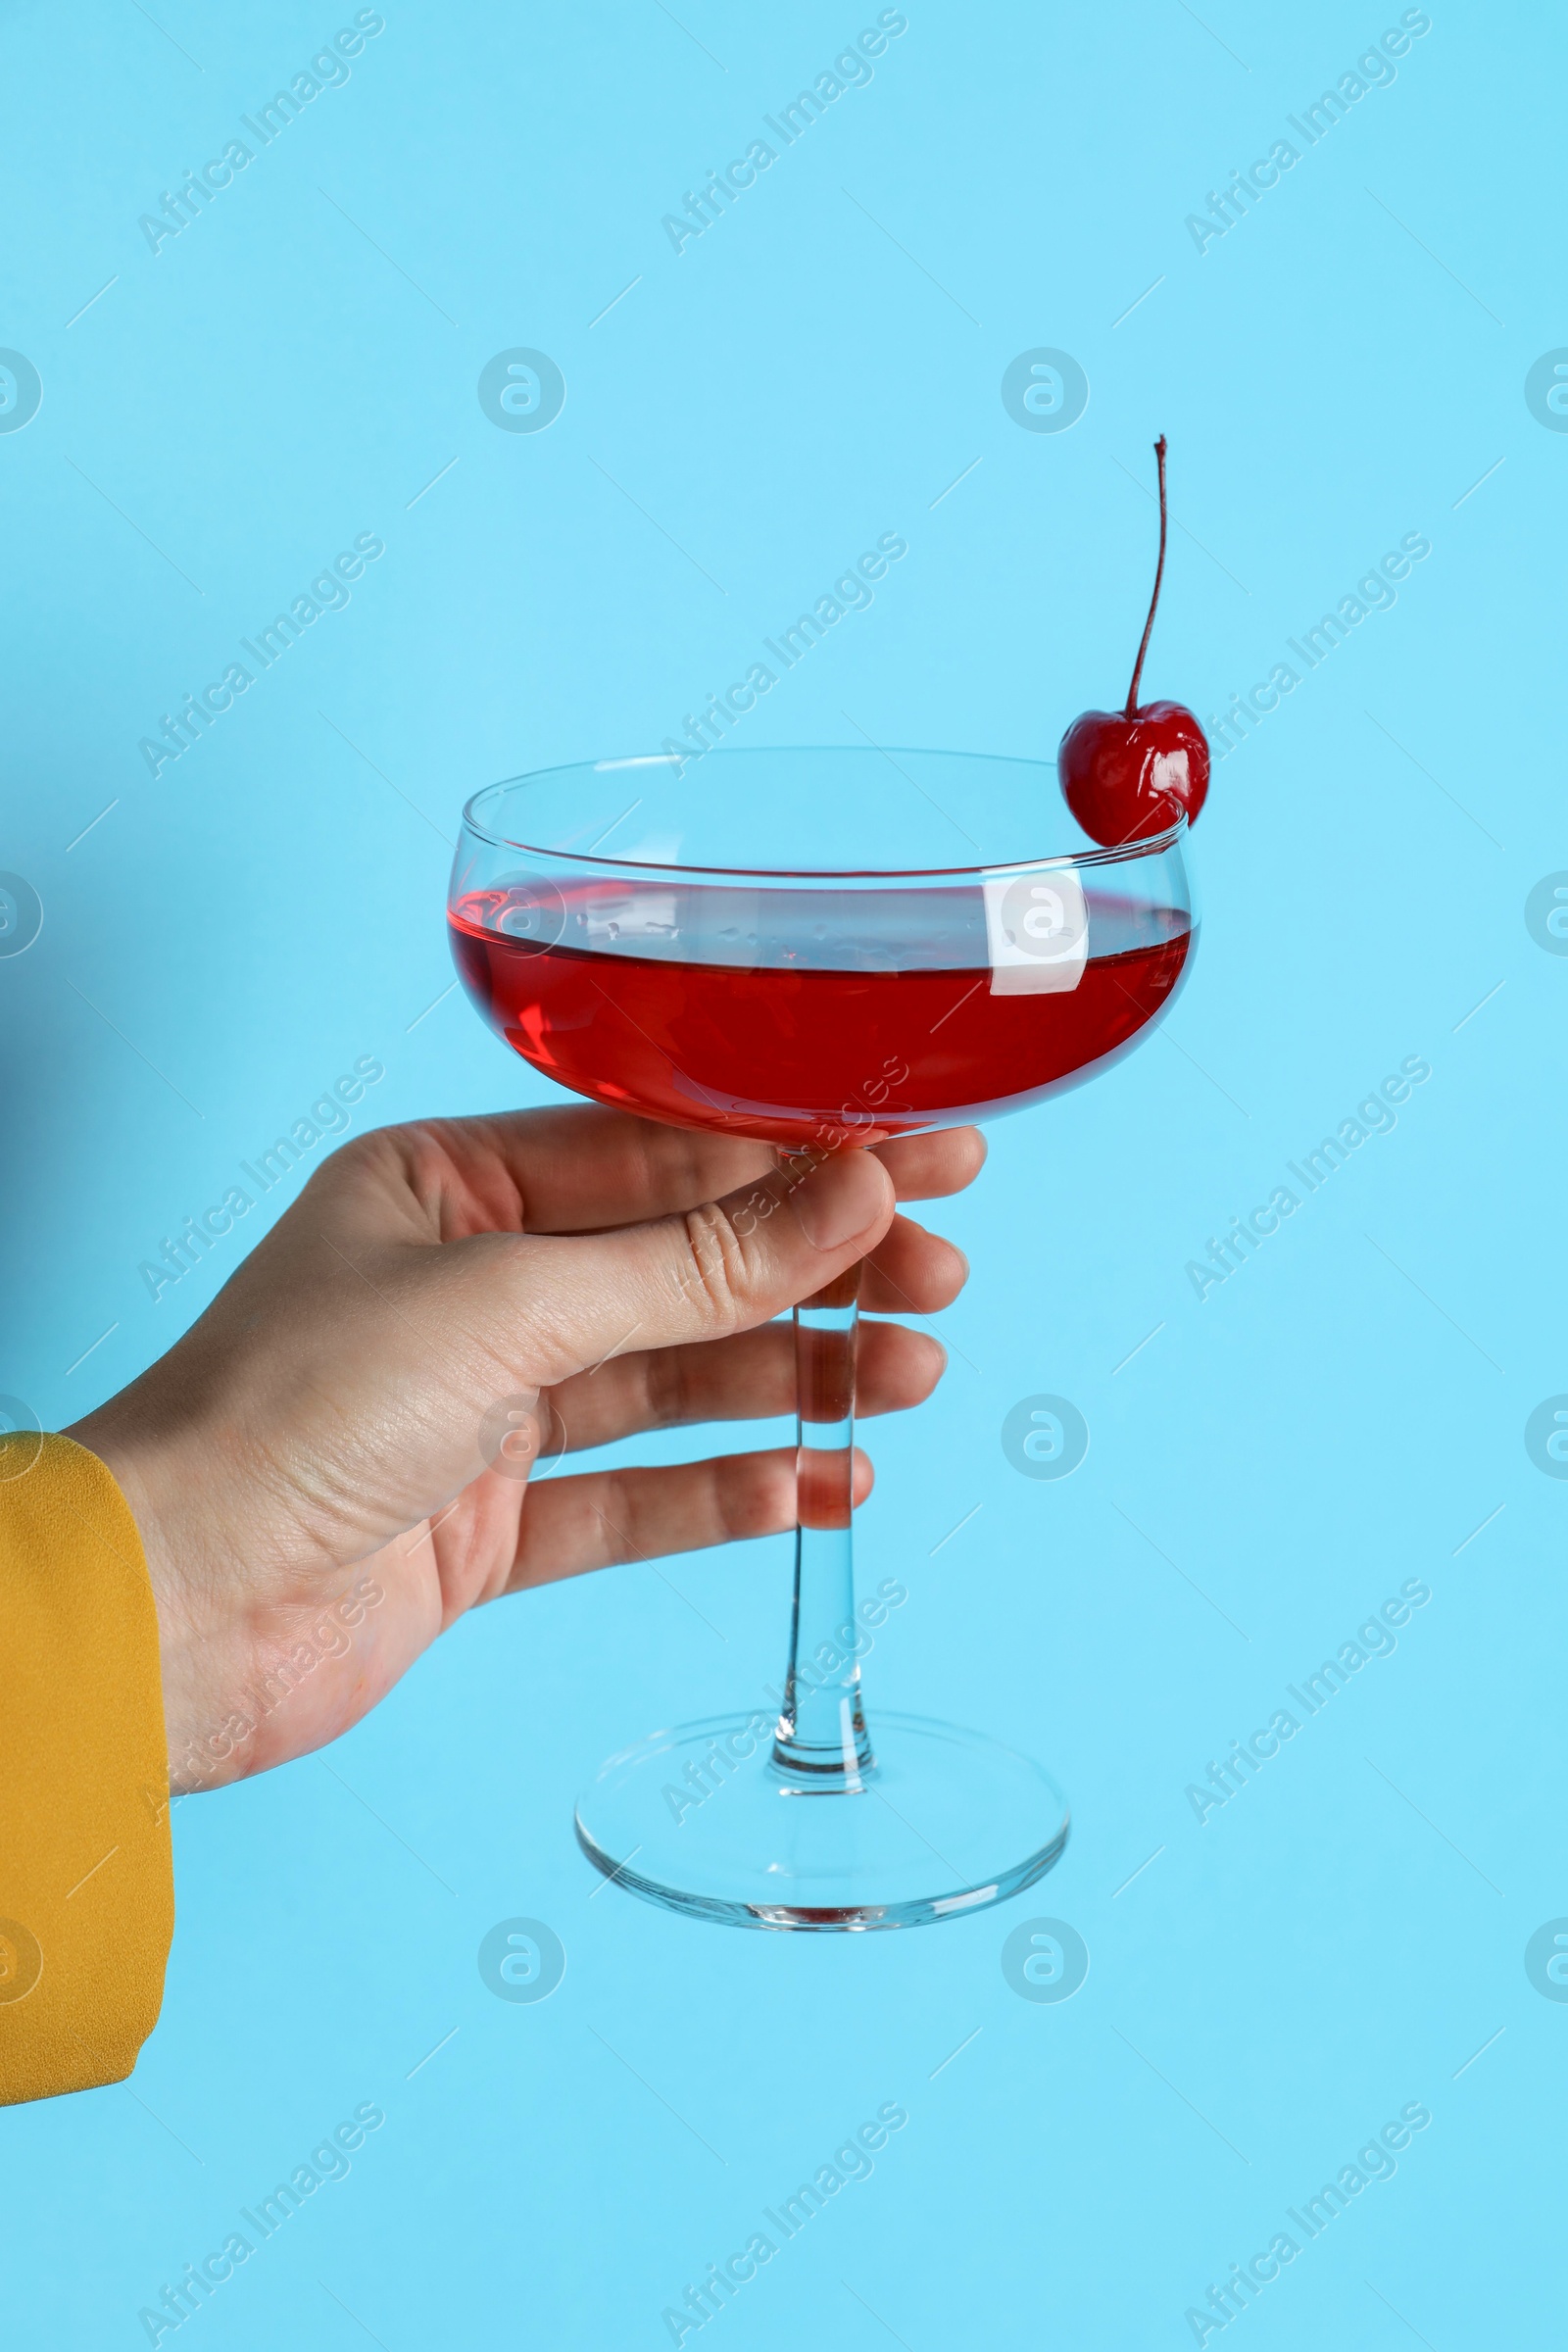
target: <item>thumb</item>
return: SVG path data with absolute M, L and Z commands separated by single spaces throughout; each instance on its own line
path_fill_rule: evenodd
M 894 1219 L 895 1188 L 882 1162 L 866 1150 L 848 1150 L 817 1162 L 803 1177 L 798 1162 L 724 1197 L 682 1213 L 595 1235 L 567 1237 L 487 1235 L 448 1246 L 444 1253 L 460 1296 L 448 1301 L 466 1321 L 471 1336 L 525 1371 L 529 1384 L 551 1385 L 619 1352 L 713 1339 L 760 1325 L 822 1288 L 876 1246 Z

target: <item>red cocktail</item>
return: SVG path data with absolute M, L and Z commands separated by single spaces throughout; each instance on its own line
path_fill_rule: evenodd
M 533 917 L 537 904 L 527 887 L 464 892 L 449 911 L 454 958 L 470 997 L 498 1034 L 545 1074 L 592 1100 L 675 1124 L 738 1131 L 787 1145 L 805 1144 L 835 1120 L 886 1136 L 977 1119 L 1038 1102 L 1118 1059 L 1178 988 L 1194 937 L 1185 910 L 1139 908 L 1110 893 L 1092 896 L 1090 913 L 1097 944 L 1070 991 L 997 993 L 990 966 L 916 964 L 895 969 L 839 968 L 805 956 L 754 966 L 637 952 L 640 907 L 668 908 L 667 887 L 638 882 L 618 885 L 612 902 L 625 915 L 616 942 L 600 947 L 532 944 L 508 934 L 508 919 Z M 577 933 L 592 931 L 596 884 L 585 883 L 563 895 Z M 703 909 L 690 889 L 682 895 L 687 920 L 722 934 L 722 909 Z M 919 923 L 919 893 L 897 902 L 907 922 Z M 974 886 L 967 895 L 983 923 L 983 894 Z M 877 911 L 875 901 L 859 900 L 854 912 Z

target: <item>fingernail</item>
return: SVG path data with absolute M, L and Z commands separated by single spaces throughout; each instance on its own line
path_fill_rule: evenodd
M 795 1195 L 796 1212 L 806 1239 L 820 1251 L 837 1250 L 875 1223 L 885 1206 L 890 1182 L 878 1161 L 868 1152 L 854 1149 L 834 1157 L 810 1176 Z

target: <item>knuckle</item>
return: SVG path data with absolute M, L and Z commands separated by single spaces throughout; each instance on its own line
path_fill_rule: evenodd
M 708 1203 L 684 1213 L 681 1219 L 685 1246 L 681 1284 L 700 1307 L 705 1307 L 710 1320 L 726 1325 L 732 1324 L 746 1308 L 754 1286 L 752 1254 L 734 1220 L 721 1203 Z
M 308 1191 L 318 1198 L 342 1189 L 352 1189 L 381 1157 L 377 1140 L 380 1131 L 369 1131 L 347 1138 L 312 1170 L 302 1192 Z
M 453 1162 L 440 1122 L 419 1120 L 390 1132 L 395 1139 L 409 1190 L 442 1239 L 450 1238 L 444 1209 L 453 1188 Z

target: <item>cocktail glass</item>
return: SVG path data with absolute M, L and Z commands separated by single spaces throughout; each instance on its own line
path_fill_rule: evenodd
M 1060 802 L 1053 768 L 1027 760 L 871 748 L 713 752 L 692 761 L 665 756 L 557 768 L 489 787 L 467 804 L 450 884 L 449 924 L 457 969 L 487 1022 L 531 1064 L 581 1096 L 661 1121 L 771 1142 L 787 1182 L 826 1153 L 1037 1104 L 1121 1059 L 1175 996 L 1197 940 L 1180 819 L 1163 835 L 1108 851 L 1083 835 Z M 648 1900 L 714 1921 L 765 1929 L 868 1931 L 958 1917 L 1017 1894 L 1053 1867 L 1068 1837 L 1065 1798 L 1042 1767 L 983 1733 L 905 1714 L 865 1712 L 859 1668 L 896 1582 L 856 1602 L 851 1511 L 858 1269 L 796 1310 L 799 1455 L 794 1604 L 782 1690 L 750 1692 L 739 1711 L 657 1733 L 608 1761 L 577 1806 L 578 1840 L 598 1869 Z

